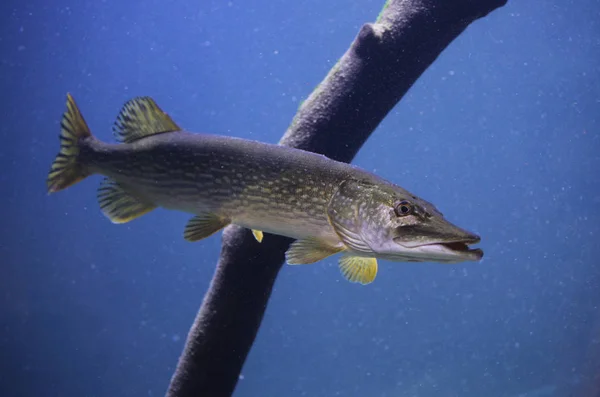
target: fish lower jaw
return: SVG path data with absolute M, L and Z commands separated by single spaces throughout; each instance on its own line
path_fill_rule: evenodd
M 479 248 L 471 248 L 467 243 L 461 242 L 453 242 L 451 243 L 439 243 L 423 246 L 421 247 L 425 250 L 435 252 L 435 256 L 439 256 L 438 262 L 457 263 L 465 261 L 477 261 L 483 258 L 483 250 Z
M 469 261 L 479 261 L 483 256 L 483 251 L 478 248 L 471 248 L 465 243 L 436 243 L 407 248 L 409 247 L 396 247 L 397 250 L 393 250 L 389 252 L 372 254 L 378 258 L 398 262 L 428 262 L 435 263 L 454 264 Z

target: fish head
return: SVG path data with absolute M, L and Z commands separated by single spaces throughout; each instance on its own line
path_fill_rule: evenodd
M 480 260 L 483 256 L 483 250 L 468 247 L 480 241 L 480 236 L 450 223 L 434 205 L 393 184 L 375 184 L 358 181 L 346 181 L 339 188 L 331 202 L 328 211 L 330 222 L 344 244 L 360 255 L 367 256 L 372 255 L 376 257 L 393 261 L 455 263 Z

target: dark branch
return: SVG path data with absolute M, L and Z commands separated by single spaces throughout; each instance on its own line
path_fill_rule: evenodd
M 472 22 L 505 4 L 507 0 L 389 0 L 375 23 L 364 25 L 349 49 L 300 108 L 290 127 L 281 140 L 282 144 L 320 153 L 339 161 L 350 162 L 372 132 L 427 68 L 452 41 Z M 275 280 L 291 240 L 270 234 L 258 245 L 249 231 L 232 225 L 224 231 L 221 255 L 213 280 L 187 339 L 185 348 L 167 393 L 168 397 L 209 396 L 230 396 L 233 392 L 244 362 L 257 333 Z

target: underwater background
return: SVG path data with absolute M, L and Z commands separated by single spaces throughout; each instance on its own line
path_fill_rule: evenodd
M 333 258 L 308 266 L 283 266 L 261 327 L 234 396 L 310 396 L 447 397 L 573 396 L 596 375 L 600 359 L 600 82 L 600 3 L 594 0 L 533 2 L 510 0 L 508 4 L 470 26 L 432 65 L 372 135 L 353 163 L 401 185 L 436 205 L 450 220 L 482 236 L 483 262 L 452 265 L 380 262 L 378 278 L 368 287 L 344 281 Z M 0 90 L 2 102 L 0 285 L 0 396 L 164 396 L 193 320 L 212 277 L 220 249 L 220 234 L 192 245 L 181 236 L 189 215 L 160 209 L 125 225 L 113 225 L 100 213 L 95 194 L 101 177 L 92 177 L 66 191 L 47 196 L 45 178 L 59 146 L 59 124 L 68 91 L 73 95 L 93 133 L 102 140 L 113 141 L 111 127 L 123 103 L 134 96 L 149 95 L 185 129 L 277 143 L 300 105 L 344 53 L 363 23 L 375 21 L 384 0 L 226 1 L 13 1 L 0 4 Z

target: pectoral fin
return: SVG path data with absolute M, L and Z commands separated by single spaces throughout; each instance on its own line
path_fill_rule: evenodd
M 292 244 L 286 253 L 286 259 L 288 264 L 292 265 L 313 263 L 335 254 L 343 250 L 343 247 L 337 247 L 326 244 L 315 238 L 304 238 L 306 239 L 297 240 Z
M 229 219 L 224 219 L 213 213 L 208 213 L 194 216 L 186 225 L 184 233 L 184 237 L 187 241 L 194 242 L 208 237 L 222 229 L 230 223 Z
M 351 282 L 358 283 L 365 285 L 373 282 L 377 274 L 378 266 L 376 258 L 357 257 L 357 256 L 344 255 L 339 261 L 339 267 L 342 274 L 345 278 Z

